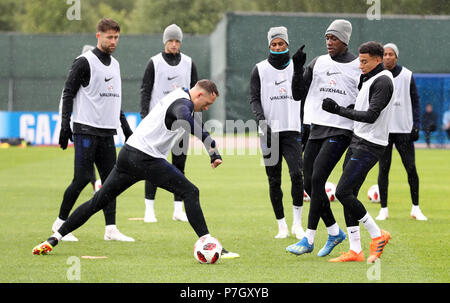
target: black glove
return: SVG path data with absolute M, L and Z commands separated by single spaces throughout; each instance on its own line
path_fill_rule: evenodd
M 210 157 L 211 163 L 218 159 L 222 160 L 221 156 L 217 148 L 215 141 L 211 139 L 210 146 L 209 150 L 208 148 L 208 153 Z
M 62 128 L 60 132 L 59 139 L 59 143 L 60 147 L 64 150 L 67 148 L 69 139 L 73 142 L 72 134 L 73 136 L 73 134 L 70 128 L 70 127 L 66 128 Z
M 325 98 L 327 99 L 323 99 L 322 108 L 324 110 L 328 112 L 336 114 L 339 113 L 340 107 L 334 100 L 330 98 Z
M 301 71 L 306 61 L 306 53 L 303 52 L 303 47 L 304 49 L 305 45 L 302 45 L 292 57 L 292 59 L 294 63 L 294 70 L 297 71 Z
M 417 128 L 413 128 L 410 134 L 410 141 L 414 141 L 413 142 L 418 140 L 419 138 L 419 129 Z
M 128 139 L 133 133 L 130 127 L 122 127 L 123 132 L 125 137 L 125 143 Z

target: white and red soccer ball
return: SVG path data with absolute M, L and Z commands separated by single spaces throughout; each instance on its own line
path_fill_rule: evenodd
M 196 260 L 203 264 L 213 264 L 217 262 L 220 258 L 222 250 L 222 246 L 219 240 L 211 236 L 206 235 L 199 238 L 194 245 L 193 253 Z
M 378 184 L 375 184 L 370 187 L 368 191 L 368 199 L 372 202 L 376 203 L 380 202 L 380 197 L 379 188 Z
M 304 192 L 303 201 L 306 202 L 310 202 L 310 197 L 309 196 L 306 192 L 305 190 Z
M 325 190 L 329 200 L 331 202 L 335 201 L 336 199 L 335 192 L 336 194 L 336 185 L 334 183 L 330 182 L 326 182 L 325 186 Z
M 102 186 L 102 184 L 101 179 L 97 179 L 94 185 L 94 188 L 95 192 L 99 191 Z
M 325 190 L 329 200 L 331 202 L 336 200 L 335 191 L 336 193 L 336 186 L 334 183 L 330 182 L 326 182 L 325 186 Z M 310 198 L 308 194 L 304 190 L 304 195 L 303 199 L 305 202 L 309 202 L 310 200 Z

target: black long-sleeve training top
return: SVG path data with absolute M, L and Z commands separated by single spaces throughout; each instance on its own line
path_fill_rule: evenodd
M 65 85 L 63 93 L 62 118 L 62 128 L 70 127 L 70 119 L 73 109 L 73 101 L 77 93 L 81 86 L 85 87 L 89 85 L 90 81 L 90 68 L 88 60 L 84 57 L 80 57 L 75 59 L 69 72 Z M 79 123 L 73 123 L 73 134 L 85 134 L 101 136 L 109 136 L 116 135 L 117 133 L 116 129 L 112 129 L 98 128 Z M 96 47 L 93 52 L 105 66 L 109 66 L 111 63 L 111 58 L 110 54 L 105 53 Z M 129 135 L 131 131 L 123 111 L 121 109 L 120 116 L 120 120 L 122 128 L 125 134 Z
M 164 120 L 165 125 L 167 129 L 171 130 L 175 122 L 180 121 L 184 121 L 188 122 L 189 126 L 180 123 L 181 127 L 185 127 L 185 131 L 195 136 L 202 141 L 206 148 L 209 153 L 212 162 L 216 159 L 221 159 L 220 155 L 216 148 L 216 142 L 211 138 L 210 133 L 203 129 L 203 124 L 198 122 L 197 119 L 194 119 L 194 105 L 192 101 L 188 99 L 182 98 L 173 102 L 168 108 L 165 115 Z
M 152 59 L 150 59 L 147 64 L 144 74 L 142 82 L 140 92 L 141 98 L 140 105 L 141 109 L 140 113 L 142 119 L 143 118 L 148 115 L 150 102 L 155 79 L 155 71 L 154 64 Z M 179 64 L 181 60 L 181 54 L 179 53 L 174 55 L 174 54 L 162 52 L 162 56 L 165 61 L 171 66 L 175 66 Z M 197 69 L 193 61 L 191 66 L 191 70 L 190 89 L 197 83 L 198 79 Z
M 412 106 L 413 124 L 413 128 L 416 129 L 420 129 L 420 102 L 418 93 L 417 89 L 413 75 L 411 75 L 410 88 L 410 95 Z M 403 67 L 397 64 L 392 70 L 390 70 L 394 78 L 396 78 L 400 73 Z
M 261 121 L 265 120 L 265 117 L 261 102 L 261 83 L 258 69 L 256 65 L 255 65 L 251 73 L 250 84 L 250 102 L 252 110 L 258 124 Z M 289 52 L 280 54 L 269 53 L 268 62 L 275 68 L 279 70 L 284 69 L 291 59 L 290 58 Z M 301 108 L 301 118 L 303 115 L 303 105 Z
M 313 79 L 313 72 L 316 61 L 320 57 L 316 57 L 308 64 L 303 73 L 299 72 L 294 72 L 292 83 L 292 88 L 293 98 L 296 100 L 302 100 L 302 107 L 303 107 L 311 84 Z M 309 137 L 311 139 L 319 139 L 333 136 L 342 135 L 351 136 L 352 132 L 348 130 L 326 126 L 312 124 Z M 342 54 L 330 58 L 339 63 L 348 63 L 358 58 L 353 54 L 347 50 Z
M 339 115 L 343 116 L 356 121 L 368 123 L 374 123 L 377 119 L 382 111 L 388 104 L 394 92 L 394 88 L 392 80 L 387 75 L 382 75 L 374 80 L 369 89 L 369 108 L 365 111 L 360 111 L 348 108 L 342 107 L 339 108 Z M 378 145 L 353 135 L 350 147 L 365 150 L 373 154 L 379 158 L 383 155 L 385 146 Z M 381 63 L 367 74 L 362 74 L 360 77 L 360 81 L 358 86 L 359 90 L 362 87 L 363 83 L 384 70 L 383 64 Z

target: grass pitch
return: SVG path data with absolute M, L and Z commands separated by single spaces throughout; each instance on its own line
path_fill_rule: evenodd
M 285 247 L 298 241 L 293 237 L 276 240 L 277 226 L 269 199 L 267 179 L 259 155 L 223 155 L 224 164 L 215 170 L 211 169 L 208 158 L 205 154 L 188 156 L 186 171 L 188 178 L 200 188 L 200 198 L 205 217 L 211 234 L 217 237 L 227 249 L 239 253 L 242 258 L 231 260 L 221 260 L 216 265 L 201 265 L 193 257 L 192 248 L 197 238 L 189 224 L 172 221 L 173 195 L 163 190 L 158 190 L 155 205 L 157 224 L 127 219 L 144 216 L 144 181 L 135 185 L 117 198 L 117 225 L 123 233 L 134 238 L 137 242 L 129 243 L 103 241 L 104 219 L 102 212 L 97 213 L 83 226 L 74 232 L 80 242 L 61 242 L 48 256 L 32 256 L 31 249 L 50 235 L 51 226 L 58 213 L 63 193 L 72 179 L 73 169 L 73 148 L 63 151 L 56 147 L 0 148 L 0 239 L 3 249 L 0 259 L 0 282 L 79 283 L 147 282 L 152 283 L 249 283 L 356 282 L 361 283 L 386 282 L 449 282 L 450 194 L 450 150 L 416 149 L 417 164 L 420 181 L 420 206 L 429 221 L 421 222 L 409 219 L 411 205 L 406 173 L 397 154 L 394 150 L 390 179 L 389 202 L 389 219 L 378 223 L 380 227 L 389 231 L 392 237 L 376 268 L 366 262 L 333 264 L 326 261 L 349 249 L 348 240 L 344 241 L 327 257 L 319 258 L 316 254 L 326 241 L 327 235 L 323 223 L 319 224 L 313 253 L 301 256 L 295 256 L 286 252 Z M 379 204 L 369 203 L 366 195 L 368 188 L 376 183 L 377 165 L 369 174 L 360 192 L 360 198 L 374 218 L 378 213 Z M 288 224 L 292 225 L 292 211 L 288 170 L 283 165 L 284 208 Z M 339 202 L 332 202 L 332 209 L 341 228 L 346 232 L 342 208 Z M 367 258 L 369 254 L 369 233 L 361 226 L 362 245 Z M 81 194 L 75 207 L 91 198 L 93 190 L 89 184 Z M 342 170 L 342 161 L 328 180 L 337 184 Z M 309 202 L 304 202 L 303 225 L 306 230 Z M 81 256 L 107 256 L 107 259 L 82 259 Z

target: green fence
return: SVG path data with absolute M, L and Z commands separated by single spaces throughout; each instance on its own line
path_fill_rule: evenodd
M 87 44 L 96 45 L 95 34 L 69 35 L 28 35 L 9 33 L 0 35 L 0 78 L 0 110 L 27 111 L 57 111 L 60 97 L 66 77 L 73 61 L 81 52 L 83 45 Z M 123 110 L 128 111 L 139 111 L 141 81 L 148 61 L 151 56 L 163 50 L 162 35 L 122 35 L 119 41 L 118 47 L 113 55 L 120 61 L 123 91 Z M 182 45 L 182 51 L 191 56 L 196 64 L 200 78 L 208 78 L 210 74 L 209 59 L 209 41 L 208 36 L 193 36 L 185 35 Z
M 381 20 L 368 20 L 365 15 L 295 14 L 266 14 L 228 13 L 211 36 L 211 52 L 212 58 L 217 57 L 211 63 L 211 75 L 222 83 L 222 92 L 226 102 L 215 108 L 211 107 L 212 116 L 221 121 L 226 119 L 239 120 L 246 120 L 254 118 L 249 105 L 249 94 L 250 74 L 254 65 L 268 56 L 267 31 L 272 26 L 284 26 L 288 28 L 291 56 L 302 44 L 307 45 L 304 50 L 307 54 L 307 64 L 315 57 L 326 53 L 324 34 L 327 27 L 335 19 L 348 19 L 352 24 L 353 30 L 349 46 L 350 51 L 356 54 L 360 44 L 370 40 L 378 41 L 382 43 L 393 42 L 399 46 L 399 64 L 406 66 L 416 73 L 450 73 L 450 41 L 447 36 L 450 31 L 450 16 L 424 17 L 381 16 Z
M 448 38 L 450 31 L 450 16 L 444 16 L 381 16 L 381 20 L 368 20 L 364 15 L 237 13 L 227 13 L 210 36 L 195 36 L 185 35 L 182 45 L 182 51 L 192 57 L 197 66 L 200 78 L 211 78 L 218 84 L 220 96 L 205 118 L 216 119 L 223 123 L 227 120 L 241 120 L 246 121 L 254 118 L 249 105 L 249 86 L 251 70 L 256 63 L 266 58 L 268 54 L 267 32 L 270 27 L 282 25 L 288 27 L 291 55 L 303 44 L 306 44 L 307 62 L 319 55 L 326 53 L 324 33 L 329 24 L 336 18 L 345 18 L 353 23 L 353 31 L 349 46 L 350 50 L 357 55 L 357 47 L 363 42 L 374 40 L 382 43 L 393 42 L 399 46 L 399 63 L 409 68 L 415 73 L 450 73 L 450 42 Z M 65 78 L 74 58 L 80 54 L 83 44 L 96 44 L 95 34 L 51 35 L 30 35 L 3 33 L 0 38 L 0 110 L 29 111 L 52 111 L 57 109 Z M 117 49 L 114 55 L 120 62 L 123 82 L 123 110 L 128 111 L 139 111 L 139 91 L 146 64 L 150 57 L 163 49 L 162 35 L 122 35 Z

